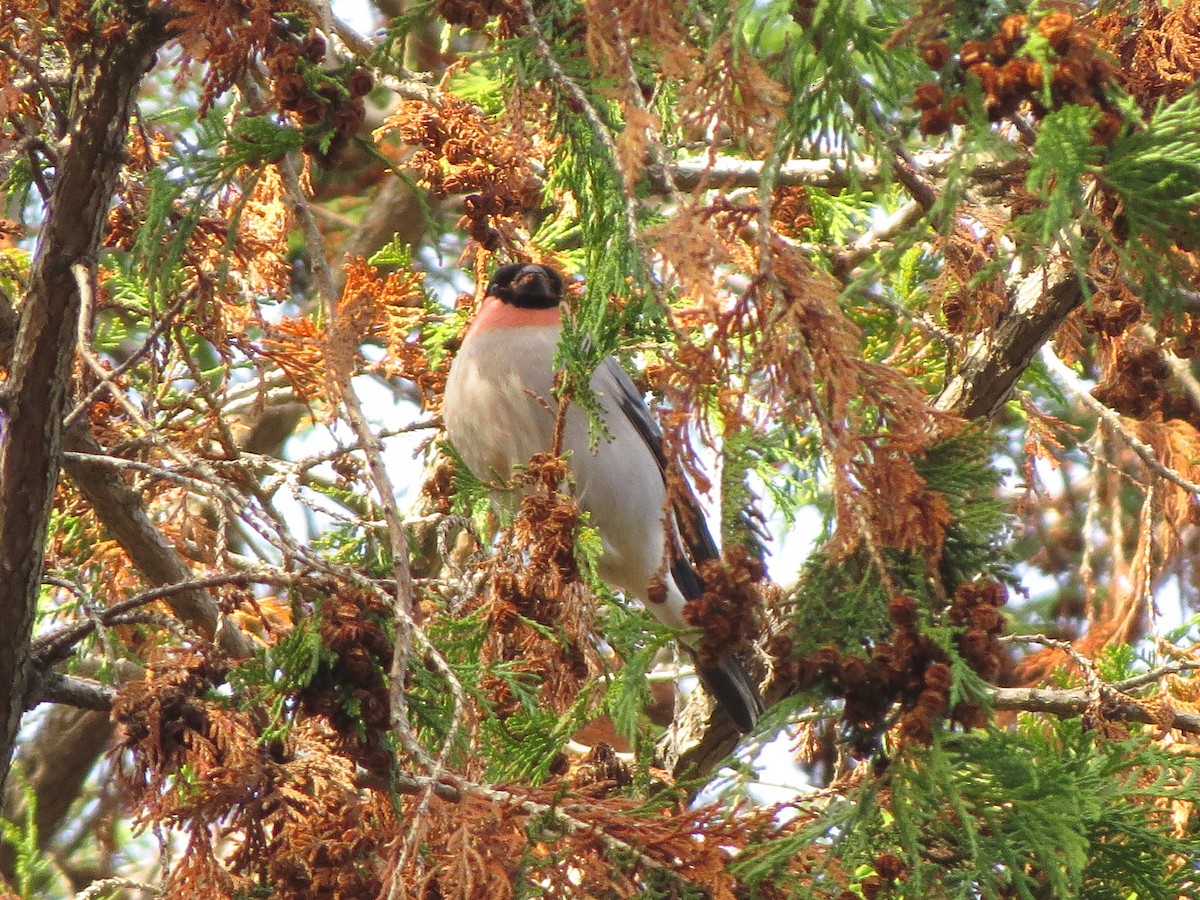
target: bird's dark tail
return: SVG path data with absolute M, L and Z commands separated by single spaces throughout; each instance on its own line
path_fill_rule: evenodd
M 703 665 L 696 656 L 697 675 L 709 693 L 741 732 L 746 733 L 752 730 L 764 708 L 758 685 L 745 668 L 741 660 L 732 652 L 727 651 L 722 654 L 715 665 Z M 704 588 L 700 578 L 687 560 L 681 556 L 672 561 L 671 575 L 687 600 L 697 599 L 702 596 Z
M 709 666 L 697 664 L 697 674 L 708 692 L 728 715 L 736 727 L 743 733 L 751 731 L 764 708 L 758 686 L 748 673 L 740 659 L 732 653 L 728 652 L 721 656 L 716 665 Z

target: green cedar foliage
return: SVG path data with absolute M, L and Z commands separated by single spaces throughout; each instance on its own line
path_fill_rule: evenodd
M 839 897 L 836 879 L 823 877 L 823 870 L 854 873 L 858 885 L 877 877 L 881 858 L 891 854 L 903 862 L 900 895 L 947 898 L 1002 897 L 1158 898 L 1169 900 L 1196 891 L 1198 878 L 1190 862 L 1195 835 L 1173 833 L 1166 823 L 1171 802 L 1192 803 L 1200 796 L 1200 770 L 1194 757 L 1166 750 L 1138 731 L 1120 739 L 1104 739 L 1075 720 L 1057 721 L 1024 717 L 1016 731 L 990 730 L 940 736 L 930 747 L 905 746 L 877 777 L 825 808 L 797 800 L 798 816 L 786 835 L 768 841 L 739 858 L 733 866 L 751 887 L 772 878 L 810 847 L 804 874 L 785 897 Z

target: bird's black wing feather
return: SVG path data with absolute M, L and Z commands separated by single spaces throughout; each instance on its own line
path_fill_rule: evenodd
M 719 559 L 720 555 L 700 505 L 685 478 L 680 480 L 683 490 L 671 492 L 674 513 L 691 559 L 681 553 L 682 548 L 672 540 L 671 575 L 686 599 L 697 599 L 703 595 L 704 586 L 692 563 Z M 741 732 L 750 732 L 764 708 L 757 683 L 749 674 L 734 651 L 725 651 L 714 663 L 703 664 L 696 654 L 697 673 L 707 689 Z M 617 389 L 616 401 L 620 409 L 634 426 L 655 459 L 665 482 L 669 464 L 664 452 L 662 431 L 648 410 L 640 393 L 625 371 L 614 358 L 608 357 L 601 363 Z
M 640 392 L 615 358 L 607 357 L 601 364 L 618 387 L 617 403 L 634 426 L 653 455 L 665 480 L 669 464 L 663 449 L 663 435 L 661 429 L 648 410 Z M 682 478 L 683 492 L 673 492 L 672 500 L 682 537 L 694 562 L 719 559 L 720 553 L 709 529 L 704 513 L 686 480 Z M 693 595 L 676 575 L 680 588 L 689 599 L 700 596 L 700 588 Z M 691 580 L 684 576 L 684 582 L 696 579 L 693 572 Z

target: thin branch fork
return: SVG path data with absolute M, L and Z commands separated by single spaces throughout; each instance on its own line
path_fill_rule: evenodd
M 73 646 L 93 632 L 99 626 L 112 624 L 120 617 L 150 603 L 187 593 L 224 585 L 245 586 L 252 584 L 268 584 L 287 585 L 294 584 L 297 579 L 281 572 L 264 570 L 255 572 L 233 572 L 188 579 L 141 592 L 95 612 L 94 616 L 56 629 L 34 641 L 32 652 L 35 665 L 42 667 L 52 665 L 65 659 Z
M 645 850 L 609 834 L 598 825 L 587 822 L 574 813 L 586 811 L 580 804 L 551 805 L 522 796 L 514 791 L 447 776 L 433 778 L 400 773 L 391 780 L 391 787 L 399 793 L 410 795 L 432 795 L 447 802 L 460 803 L 470 796 L 507 806 L 532 817 L 547 817 L 569 834 L 584 834 L 594 837 L 609 850 L 631 855 L 643 863 L 669 876 L 680 884 L 691 884 L 685 875 L 673 866 L 656 859 Z
M 1056 355 L 1052 344 L 1048 343 L 1042 348 L 1042 361 L 1047 367 L 1067 389 L 1091 410 L 1124 441 L 1151 471 L 1180 488 L 1192 494 L 1200 495 L 1200 485 L 1184 478 L 1161 462 L 1153 449 L 1130 431 L 1120 414 L 1096 399 L 1080 378 Z

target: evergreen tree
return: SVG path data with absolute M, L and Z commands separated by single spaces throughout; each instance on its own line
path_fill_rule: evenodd
M 1198 896 L 1200 511 L 1200 256 L 1200 1 L 1094 2 L 635 0 L 307 0 L 8 0 L 0 5 L 0 591 L 0 893 L 7 897 L 459 897 L 1177 898 Z M 562 459 L 535 458 L 504 504 L 443 443 L 438 413 L 445 376 L 490 271 L 512 261 L 547 263 L 567 275 L 570 313 L 558 354 L 562 398 L 596 412 L 587 384 L 599 360 L 615 354 L 651 398 L 675 488 L 694 487 L 712 509 L 724 551 L 688 616 L 746 653 L 770 706 L 752 735 L 741 736 L 688 680 L 672 635 L 597 580 L 600 539 L 574 500 Z

